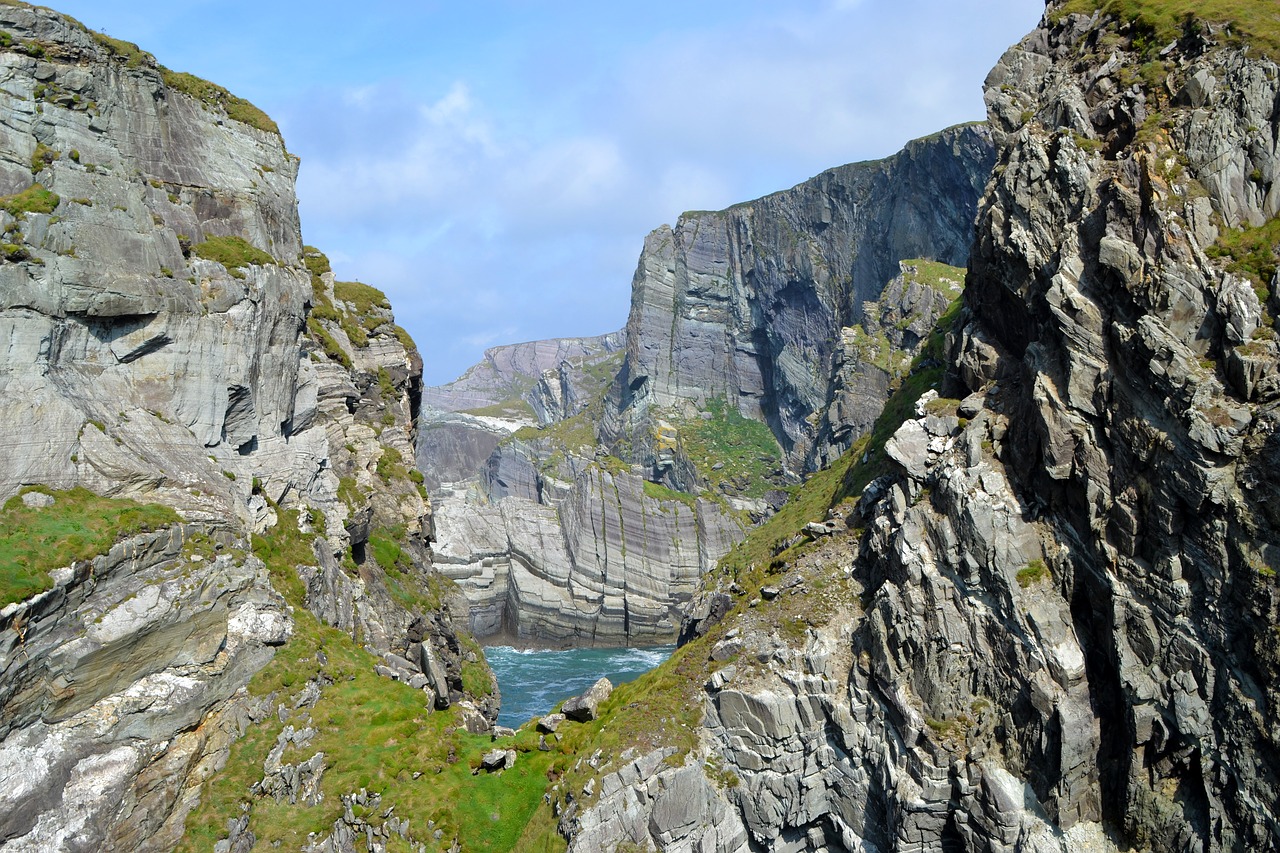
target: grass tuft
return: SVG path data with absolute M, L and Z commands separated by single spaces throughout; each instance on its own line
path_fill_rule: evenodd
M 47 189 L 39 183 L 34 183 L 22 192 L 0 198 L 0 207 L 16 218 L 20 218 L 29 213 L 52 214 L 60 202 L 60 197 Z
M 227 236 L 225 237 L 211 237 L 203 242 L 192 247 L 192 251 L 200 257 L 222 264 L 235 278 L 244 278 L 244 274 L 238 269 L 252 265 L 269 265 L 278 263 L 271 255 L 255 247 L 239 236 Z
M 0 514 L 0 606 L 25 599 L 51 588 L 50 570 L 105 553 L 117 540 L 180 522 L 180 517 L 172 509 L 154 504 L 143 504 L 131 500 L 102 497 L 80 487 L 64 492 L 35 487 L 22 492 L 38 491 L 54 497 L 54 505 L 44 508 L 28 508 L 19 496 L 9 498 Z

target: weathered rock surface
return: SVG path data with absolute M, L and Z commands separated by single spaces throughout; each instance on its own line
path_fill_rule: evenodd
M 534 389 L 546 371 L 559 371 L 562 365 L 590 361 L 620 349 L 621 333 L 613 333 L 592 337 L 551 339 L 496 347 L 486 350 L 484 360 L 470 368 L 458 379 L 444 385 L 426 388 L 422 399 L 425 406 L 447 412 L 457 412 L 488 407 L 524 397 Z
M 962 316 L 951 339 L 946 398 L 926 398 L 885 447 L 893 468 L 863 490 L 848 531 L 822 537 L 815 567 L 790 566 L 801 586 L 817 588 L 813 571 L 850 571 L 847 610 L 788 633 L 768 615 L 789 602 L 788 590 L 735 616 L 737 658 L 711 675 L 696 758 L 680 768 L 661 769 L 662 752 L 642 756 L 626 783 L 572 803 L 560 816 L 572 849 L 598 849 L 623 840 L 660 849 L 883 850 L 1279 850 L 1280 742 L 1276 521 L 1276 417 L 1275 279 L 1243 287 L 1207 250 L 1223 227 L 1275 217 L 1280 67 L 1230 42 L 1220 28 L 1191 28 L 1165 50 L 1142 56 L 1141 32 L 1109 17 L 1077 15 L 1046 23 L 1002 59 L 988 79 L 986 93 L 999 160 L 981 207 Z M 727 640 L 723 627 L 706 618 L 708 657 Z M 658 808 L 667 784 L 684 792 L 679 808 Z
M 485 414 L 434 415 L 420 433 L 418 459 L 439 494 L 437 566 L 468 591 L 474 631 L 483 636 L 504 634 L 524 642 L 656 642 L 673 639 L 692 583 L 741 537 L 742 529 L 775 511 L 795 474 L 775 456 L 750 459 L 751 476 L 715 477 L 724 460 L 687 457 L 680 426 L 707 416 L 712 401 L 724 397 L 735 411 L 768 423 L 798 470 L 832 460 L 866 431 L 934 321 L 959 293 L 960 271 L 927 260 L 900 269 L 900 261 L 922 254 L 959 264 L 965 260 L 977 195 L 992 163 L 986 128 L 972 125 L 912 143 L 893 159 L 832 170 L 795 188 L 719 213 L 686 214 L 676 229 L 659 229 L 648 239 L 634 283 L 624 362 L 615 336 L 605 336 L 593 353 L 562 357 L 578 341 L 545 342 L 491 350 L 487 359 L 441 393 L 442 406 L 488 404 Z M 508 397 L 503 420 L 494 418 L 502 394 L 517 394 L 545 427 L 582 421 L 545 440 L 503 438 L 522 426 Z M 641 479 L 661 483 L 692 496 L 684 503 L 643 494 Z M 525 393 L 531 365 L 552 351 L 561 361 Z M 478 488 L 463 476 L 488 451 Z
M 429 586 L 430 507 L 412 473 L 414 427 L 421 391 L 421 362 L 380 293 L 361 285 L 335 283 L 317 253 L 302 246 L 293 185 L 298 165 L 266 118 L 218 87 L 168 72 L 133 46 L 98 37 L 51 11 L 15 3 L 0 5 L 0 194 L 38 200 L 33 211 L 6 197 L 0 217 L 7 245 L 0 266 L 0 501 L 33 484 L 139 498 L 175 507 L 187 523 L 115 544 L 108 554 L 51 572 L 54 589 L 0 610 L 0 753 L 5 760 L 0 846 L 5 850 L 169 850 L 176 846 L 205 783 L 224 766 L 238 737 L 276 711 L 244 688 L 291 636 L 302 605 L 388 661 L 392 677 L 421 680 L 425 710 L 464 699 L 460 668 L 472 653 L 461 647 L 448 610 L 466 607 L 441 592 L 441 609 L 415 613 L 404 602 Z M 255 796 L 302 804 L 316 801 L 325 766 L 313 751 L 296 759 L 273 754 Z M 283 523 L 319 537 L 295 578 L 275 578 L 251 551 L 251 538 Z M 371 535 L 397 538 L 395 584 L 366 546 Z M 231 238 L 225 264 L 205 258 L 219 238 Z M 226 850 L 252 848 L 252 833 L 231 833 Z M 496 694 L 476 702 L 482 722 L 496 714 Z M 301 727 L 286 744 L 300 749 Z
M 989 131 L 982 125 L 968 125 L 909 143 L 903 151 L 885 160 L 838 167 L 788 190 L 721 211 L 685 213 L 674 228 L 664 226 L 649 234 L 635 274 L 624 364 L 604 426 L 607 443 L 629 442 L 624 458 L 650 466 L 657 464 L 655 424 L 665 411 L 693 416 L 713 398 L 723 398 L 745 416 L 766 422 L 798 470 L 814 448 L 816 421 L 832 401 L 841 330 L 861 323 L 864 303 L 875 302 L 904 259 L 925 257 L 961 266 L 967 259 L 977 202 L 994 161 Z
M 0 442 L 12 450 L 0 458 L 0 497 L 10 497 L 24 484 L 85 485 L 101 492 L 160 493 L 191 518 L 242 516 L 250 482 L 231 483 L 221 472 L 254 472 L 286 488 L 299 482 L 292 461 L 311 438 L 295 428 L 298 345 L 307 296 L 293 187 L 297 164 L 277 134 L 219 117 L 192 97 L 166 87 L 155 68 L 118 61 L 87 32 L 49 11 L 5 5 L 0 22 L 16 43 L 0 53 L 0 194 L 19 193 L 37 181 L 62 199 L 52 213 L 0 214 L 9 241 L 22 249 L 0 265 L 0 339 L 7 356 L 0 382 Z M 275 261 L 230 271 L 183 248 L 222 235 L 242 237 Z M 44 45 L 41 59 L 16 50 L 19 43 Z M 55 93 L 74 93 L 69 107 Z
M 562 713 L 568 719 L 577 722 L 589 722 L 598 718 L 600 704 L 609 698 L 613 689 L 611 682 L 606 678 L 601 678 L 582 694 L 569 699 L 562 705 Z
M 670 642 L 677 636 L 682 613 L 702 574 L 743 534 L 740 526 L 719 504 L 705 500 L 662 499 L 646 495 L 641 477 L 570 458 L 561 478 L 539 470 L 532 460 L 509 450 L 495 456 L 487 490 L 493 502 L 448 500 L 441 503 L 434 516 L 437 541 L 433 549 L 434 567 L 461 587 L 470 602 L 470 630 L 479 637 L 500 636 L 535 644 L 618 645 Z

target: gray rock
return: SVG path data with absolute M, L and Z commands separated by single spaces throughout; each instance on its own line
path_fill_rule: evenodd
M 56 502 L 53 496 L 39 492 L 27 492 L 22 495 L 22 503 L 29 508 L 45 508 L 53 506 Z
M 481 768 L 486 771 L 492 772 L 509 769 L 515 765 L 517 757 L 515 750 L 494 749 L 484 754 L 481 760 Z
M 554 713 L 543 716 L 539 719 L 537 725 L 537 731 L 554 734 L 565 720 L 566 716 L 560 713 Z
M 607 678 L 602 677 L 585 692 L 566 701 L 560 710 L 567 719 L 577 722 L 587 722 L 597 719 L 600 704 L 606 700 L 612 692 L 613 686 Z

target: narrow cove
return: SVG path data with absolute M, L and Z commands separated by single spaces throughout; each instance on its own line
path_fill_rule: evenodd
M 607 677 L 615 685 L 632 680 L 665 661 L 675 649 L 674 644 L 641 648 L 582 648 L 558 650 L 518 649 L 508 646 L 485 647 L 485 655 L 498 680 L 502 699 L 498 724 L 516 728 L 531 718 L 549 713 L 556 704 L 585 690 L 601 677 Z

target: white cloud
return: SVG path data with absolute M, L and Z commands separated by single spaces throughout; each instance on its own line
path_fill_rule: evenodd
M 314 93 L 283 118 L 291 142 L 304 157 L 300 186 L 307 240 L 329 251 L 341 275 L 365 279 L 389 291 L 400 319 L 423 347 L 430 382 L 445 381 L 479 358 L 482 347 L 509 340 L 609 331 L 625 322 L 631 276 L 644 234 L 688 208 L 718 208 L 787 187 L 842 162 L 889 155 L 908 139 L 981 115 L 980 81 L 1003 47 L 1031 23 L 1025 1 L 905 2 L 893 7 L 853 0 L 771 6 L 708 27 L 655 29 L 613 53 L 562 54 L 533 80 L 460 76 L 435 86 L 409 76 Z M 1020 15 L 1027 22 L 1001 35 L 996 26 Z M 514 58 L 503 65 L 508 75 L 523 65 Z

